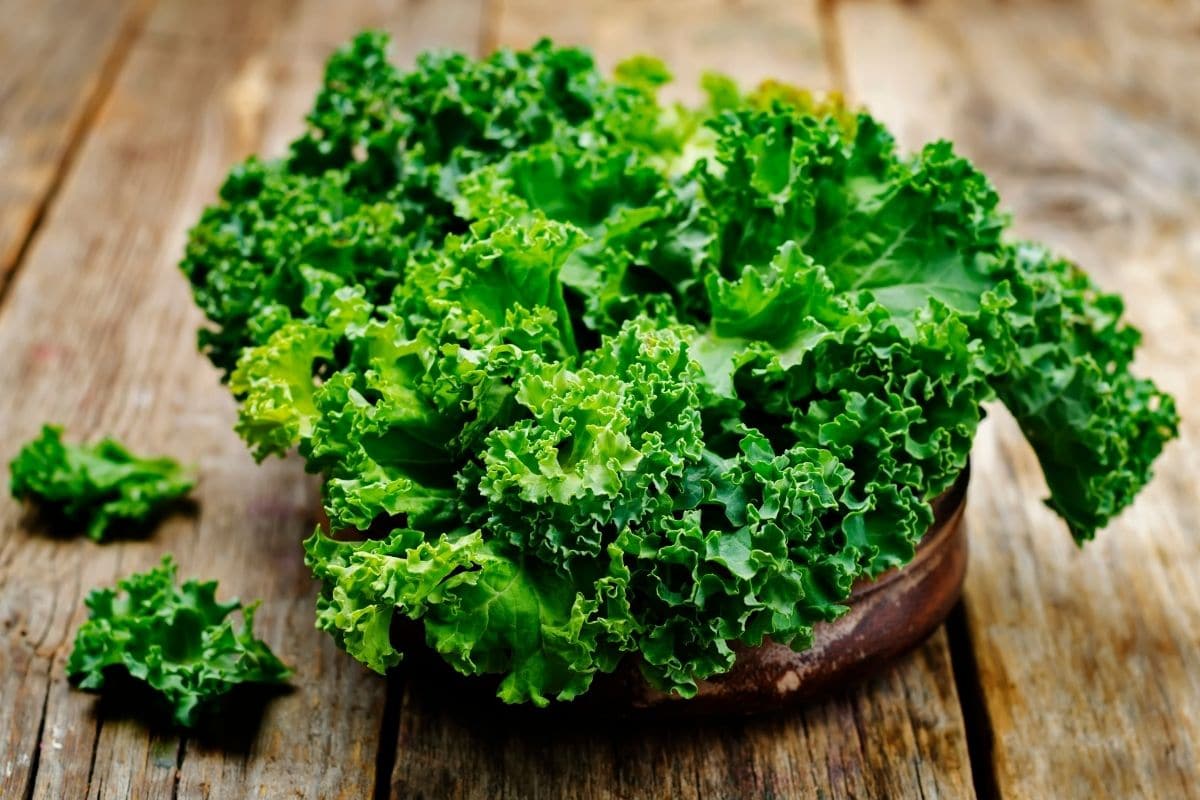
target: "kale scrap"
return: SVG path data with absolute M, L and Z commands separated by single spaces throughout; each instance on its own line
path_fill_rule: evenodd
M 26 444 L 11 463 L 10 491 L 15 498 L 31 500 L 50 516 L 75 530 L 83 529 L 90 538 L 96 541 L 142 529 L 185 496 L 194 487 L 195 479 L 172 458 L 140 458 L 112 439 L 105 439 L 93 445 L 77 445 L 63 442 L 61 426 L 45 425 L 37 438 Z
M 159 566 L 119 581 L 116 589 L 96 589 L 85 600 L 90 619 L 78 630 L 66 669 L 69 679 L 83 689 L 100 690 L 118 671 L 154 690 L 170 709 L 175 722 L 183 726 L 194 726 L 200 714 L 237 685 L 249 683 L 277 684 L 285 682 L 291 672 L 252 631 L 256 604 L 244 605 L 235 599 L 224 603 L 216 600 L 217 582 L 186 581 L 180 587 L 175 584 L 176 566 L 168 555 Z M 244 622 L 238 629 L 230 615 L 240 610 Z

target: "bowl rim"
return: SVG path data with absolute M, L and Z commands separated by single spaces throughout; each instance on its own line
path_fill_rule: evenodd
M 916 545 L 913 558 L 903 564 L 890 568 L 873 578 L 860 578 L 853 586 L 847 602 L 852 602 L 882 589 L 901 577 L 905 572 L 928 559 L 932 553 L 938 552 L 943 541 L 955 533 L 955 518 L 963 513 L 970 476 L 970 460 L 948 488 L 930 502 L 934 512 L 934 520 Z

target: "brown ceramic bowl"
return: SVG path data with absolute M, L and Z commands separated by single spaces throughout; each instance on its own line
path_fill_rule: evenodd
M 572 711 L 603 716 L 646 714 L 657 716 L 692 716 L 761 713 L 794 705 L 864 678 L 923 641 L 946 618 L 961 595 L 967 560 L 967 540 L 962 524 L 969 474 L 969 466 L 950 488 L 933 500 L 934 522 L 918 546 L 912 562 L 854 586 L 847 613 L 835 621 L 816 625 L 813 646 L 800 652 L 769 640 L 761 646 L 741 649 L 731 672 L 700 682 L 696 696 L 687 700 L 655 689 L 642 676 L 634 659 L 626 659 L 614 673 L 597 675 L 589 692 L 569 705 Z M 417 669 L 432 691 L 447 690 L 451 696 L 472 695 L 478 702 L 490 699 L 497 683 L 491 675 L 465 680 L 425 648 L 422 626 L 399 619 L 392 633 L 415 658 L 405 660 Z
M 967 563 L 967 540 L 962 522 L 969 476 L 969 466 L 950 488 L 933 501 L 934 523 L 920 542 L 912 562 L 855 585 L 849 601 L 850 611 L 835 621 L 815 626 L 813 646 L 800 652 L 769 640 L 759 647 L 741 649 L 730 672 L 701 682 L 695 697 L 687 699 L 655 689 L 643 679 L 635 662 L 627 661 L 612 675 L 598 675 L 584 699 L 585 704 L 670 715 L 753 714 L 793 705 L 861 679 L 922 642 L 947 617 L 961 594 Z

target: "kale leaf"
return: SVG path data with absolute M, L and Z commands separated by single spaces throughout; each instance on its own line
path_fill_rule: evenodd
M 157 692 L 169 707 L 175 722 L 185 727 L 194 725 L 202 711 L 239 684 L 254 683 L 274 684 L 285 682 L 291 672 L 252 631 L 256 604 L 244 605 L 236 600 L 221 602 L 216 599 L 217 582 L 186 581 L 180 586 L 175 585 L 176 567 L 169 556 L 159 566 L 119 581 L 116 589 L 96 589 L 85 599 L 90 618 L 79 628 L 66 668 L 69 679 L 85 690 L 101 690 L 117 670 Z M 232 613 L 241 610 L 244 624 L 235 629 Z
M 187 494 L 195 484 L 194 478 L 172 458 L 140 458 L 112 439 L 105 439 L 93 445 L 74 445 L 62 441 L 62 427 L 46 424 L 37 438 L 26 444 L 11 463 L 10 493 L 16 498 L 34 500 L 47 513 L 73 527 L 82 527 L 90 538 L 96 541 L 142 528 Z

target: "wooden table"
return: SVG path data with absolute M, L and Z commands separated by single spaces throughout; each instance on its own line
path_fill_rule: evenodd
M 1200 429 L 1194 412 L 1200 389 L 1200 9 L 1172 2 L 822 2 L 593 0 L 569 4 L 534 0 L 255 0 L 4 0 L 0 10 L 0 457 L 6 462 L 45 420 L 62 421 L 77 437 L 113 434 L 146 451 L 171 453 L 202 468 L 198 515 L 172 518 L 147 540 L 101 545 L 29 532 L 12 500 L 0 504 L 0 798 L 298 797 L 411 798 L 1164 797 L 1200 797 Z M 883 116 L 907 147 L 946 135 L 993 176 L 1021 232 L 1046 240 L 1086 264 L 1104 286 L 1122 292 L 1146 338 L 1140 366 L 1178 396 L 1184 433 L 1160 462 L 1156 483 L 1100 539 L 1080 551 L 1048 509 L 1035 459 L 1004 412 L 996 409 L 978 436 L 969 513 L 972 559 L 964 603 L 944 631 L 868 684 L 791 715 L 702 725 L 564 725 L 539 715 L 485 716 L 444 704 L 402 673 L 385 680 L 368 673 L 313 627 L 314 590 L 298 542 L 313 526 L 316 490 L 295 458 L 256 466 L 232 432 L 233 403 L 193 344 L 199 316 L 176 264 L 186 230 L 232 163 L 250 153 L 280 154 L 299 126 L 330 49 L 367 25 L 391 30 L 400 63 L 432 45 L 482 52 L 500 45 L 526 45 L 542 33 L 592 47 L 605 65 L 640 49 L 664 55 L 688 87 L 709 66 L 749 81 L 769 76 L 845 92 Z M 294 691 L 266 704 L 260 721 L 234 720 L 218 735 L 183 737 L 69 687 L 62 667 L 88 591 L 156 561 L 174 552 L 185 575 L 220 578 L 224 592 L 264 598 L 260 634 L 297 669 Z

